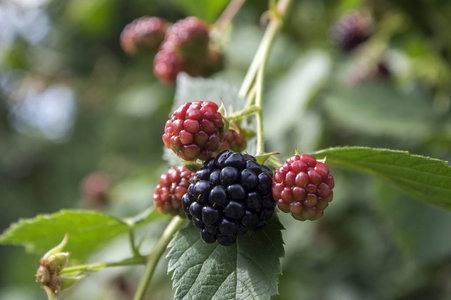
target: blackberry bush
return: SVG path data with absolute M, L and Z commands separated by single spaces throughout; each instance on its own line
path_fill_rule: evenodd
M 52 9 L 43 9 L 35 22 L 21 23 L 20 38 L 7 39 L 8 49 L 1 54 L 0 94 L 7 101 L 0 101 L 2 143 L 0 165 L 1 214 L 3 223 L 27 203 L 43 212 L 51 198 L 59 201 L 70 194 L 66 179 L 57 176 L 76 176 L 76 182 L 96 164 L 108 172 L 108 182 L 94 177 L 82 184 L 84 199 L 98 199 L 105 211 L 70 209 L 18 221 L 0 235 L 0 244 L 20 245 L 44 258 L 35 262 L 36 278 L 51 299 L 64 298 L 65 290 L 89 274 L 110 267 L 131 267 L 105 281 L 101 274 L 82 280 L 93 280 L 72 293 L 73 299 L 110 294 L 141 300 L 151 295 L 167 295 L 175 299 L 266 299 L 296 294 L 297 298 L 318 298 L 336 295 L 337 285 L 356 298 L 390 298 L 387 280 L 393 278 L 393 267 L 377 264 L 382 258 L 403 270 L 411 267 L 395 261 L 403 255 L 389 242 L 385 243 L 389 227 L 395 228 L 393 241 L 398 240 L 427 269 L 428 260 L 442 278 L 445 274 L 437 256 L 449 257 L 448 231 L 449 223 L 440 221 L 446 211 L 433 210 L 410 201 L 398 191 L 380 183 L 363 190 L 369 180 L 346 172 L 347 184 L 340 178 L 340 191 L 355 191 L 360 198 L 373 192 L 383 218 L 365 217 L 373 212 L 349 200 L 333 219 L 321 217 L 334 196 L 334 180 L 327 166 L 310 155 L 295 155 L 282 164 L 272 151 L 284 152 L 296 143 L 308 148 L 325 143 L 351 144 L 356 140 L 391 145 L 397 141 L 423 151 L 428 143 L 440 142 L 434 153 L 443 153 L 447 130 L 441 130 L 449 114 L 449 44 L 439 40 L 447 30 L 442 21 L 446 8 L 437 17 L 438 24 L 427 22 L 434 9 L 429 8 L 421 15 L 411 8 L 425 7 L 423 1 L 400 1 L 394 14 L 381 5 L 359 1 L 329 1 L 327 5 L 305 5 L 307 1 L 277 0 L 247 6 L 238 23 L 240 34 L 231 34 L 233 17 L 245 0 L 203 1 L 199 10 L 199 1 L 166 1 L 162 8 L 147 1 L 83 1 L 94 5 L 76 6 L 81 1 L 69 0 L 62 22 L 70 21 L 70 26 L 60 26 L 46 38 L 29 39 L 28 27 L 39 25 L 48 11 L 50 24 L 62 23 Z M 382 178 L 429 204 L 451 209 L 451 169 L 444 161 L 397 150 L 353 146 L 317 150 L 316 155 L 327 158 L 329 163 Z M 154 59 L 153 71 L 163 83 L 177 82 L 174 100 L 178 108 L 165 125 L 162 142 L 177 155 L 167 152 L 160 158 L 158 151 L 161 141 L 150 140 L 160 127 L 158 112 L 170 106 L 168 94 L 174 89 L 153 83 L 149 59 L 130 65 L 115 55 L 111 29 L 101 23 L 114 25 L 121 18 L 147 6 L 173 17 L 194 10 L 211 25 L 191 16 L 178 22 L 166 33 Z M 395 82 L 369 82 L 352 89 L 342 89 L 336 80 L 346 67 L 341 60 L 353 61 L 328 49 L 308 50 L 308 45 L 323 45 L 325 26 L 310 26 L 313 12 L 315 25 L 325 23 L 345 7 L 366 6 L 380 26 L 371 45 L 351 54 L 363 62 L 377 62 L 386 57 L 397 64 L 372 66 L 365 80 L 391 76 L 391 70 L 406 73 Z M 447 297 L 447 280 L 434 280 L 434 286 L 417 270 L 399 283 L 406 295 L 395 291 L 392 298 L 416 298 L 418 292 Z M 361 14 L 336 27 L 337 42 L 348 52 L 368 38 L 367 22 Z M 148 29 L 143 18 L 126 28 L 121 39 L 125 50 L 135 54 L 140 44 L 133 39 Z M 242 24 L 256 19 L 251 10 L 265 11 L 265 31 L 251 61 L 256 27 Z M 167 258 L 168 272 L 172 274 L 172 290 L 162 291 L 168 284 L 150 282 L 164 254 Z M 219 77 L 208 81 L 184 76 L 176 80 L 180 72 L 202 77 L 223 67 L 223 50 L 229 45 L 230 63 Z M 14 285 L 27 266 L 16 267 L 0 255 L 5 279 Z M 57 141 L 56 161 L 62 163 L 59 172 L 43 152 L 54 143 L 41 142 L 41 138 Z M 299 220 L 325 219 L 307 226 L 275 215 L 277 204 L 281 213 L 288 212 Z M 419 82 L 408 80 L 418 72 L 438 89 L 422 91 Z M 156 23 L 154 46 L 160 42 L 168 23 L 153 18 Z M 56 119 L 47 114 L 53 97 L 63 101 Z M 286 25 L 282 51 L 270 52 L 282 27 Z M 205 99 L 221 100 L 234 114 L 222 117 L 217 105 Z M 358 261 L 364 249 L 371 249 L 376 264 Z M 68 45 L 53 39 L 64 36 L 66 27 L 77 42 Z M 326 271 L 347 269 L 357 270 L 350 276 L 330 276 Z M 242 129 L 232 122 L 246 125 L 256 136 L 246 142 Z M 68 59 L 70 53 L 87 53 L 85 63 Z M 410 23 L 420 25 L 413 37 L 404 32 Z M 297 275 L 278 286 L 283 266 L 286 276 Z M 81 98 L 80 109 L 69 104 L 74 95 Z M 154 173 L 168 162 L 172 167 L 163 175 Z M 181 5 L 175 14 L 166 10 L 168 6 Z M 244 75 L 241 85 L 230 87 L 240 75 Z M 30 192 L 26 203 L 21 198 L 26 187 Z M 292 8 L 293 21 L 285 19 L 292 3 Z M 85 131 L 92 138 L 75 140 Z M 392 52 L 389 43 L 402 38 Z M 245 76 L 241 67 L 247 62 L 251 63 Z M 314 279 L 328 279 L 327 284 L 313 283 Z M 153 203 L 147 191 L 155 186 Z M 65 54 L 63 59 L 54 59 L 54 52 Z M 99 15 L 100 5 L 112 6 Z M 379 226 L 386 218 L 392 226 Z M 100 121 L 100 131 L 90 127 Z M 276 64 L 267 64 L 274 53 Z M 158 185 L 148 179 L 161 177 Z M 14 191 L 8 187 L 15 184 L 21 189 Z M 299 50 L 299 37 L 306 41 Z M 299 281 L 312 283 L 299 288 Z M 299 253 L 308 264 L 299 263 Z M 143 272 L 137 287 L 135 277 Z M 318 255 L 318 244 L 326 250 Z M 40 40 L 52 43 L 43 48 Z M 82 30 L 93 26 L 91 34 Z M 250 154 L 238 153 L 246 147 Z M 317 264 L 327 268 L 308 268 Z M 437 97 L 426 98 L 430 91 Z M 273 174 L 263 163 L 276 170 Z M 93 148 L 93 140 L 102 144 Z M 383 232 L 371 231 L 381 227 Z
M 274 213 L 276 203 L 271 193 L 272 171 L 265 166 L 258 164 L 254 157 L 233 152 L 226 149 L 215 158 L 210 158 L 203 164 L 202 168 L 195 173 L 193 181 L 182 199 L 182 206 L 187 216 L 195 226 L 201 230 L 201 237 L 207 243 L 217 242 L 222 245 L 227 246 L 235 243 L 237 236 L 263 228 Z
M 187 191 L 187 189 L 190 184 L 190 179 L 194 173 L 184 166 L 178 166 L 176 167 L 172 167 L 165 173 L 161 175 L 159 183 L 155 189 L 153 197 L 155 207 L 157 208 L 160 213 L 167 214 L 185 216 L 181 208 L 181 200 L 183 196 Z
M 274 180 L 272 184 L 272 193 L 277 202 L 279 209 L 284 212 L 291 213 L 294 218 L 301 221 L 318 219 L 323 215 L 324 210 L 333 199 L 334 178 L 329 173 L 329 168 L 322 162 L 318 161 L 312 156 L 307 154 L 299 155 L 296 154 L 288 159 L 281 167 L 274 172 Z
M 208 101 L 187 102 L 181 106 L 172 114 L 171 119 L 166 122 L 164 134 L 162 138 L 166 148 L 173 150 L 180 158 L 189 161 L 197 159 L 205 160 L 211 157 L 214 151 L 218 149 L 224 137 L 224 118 L 218 111 L 218 107 L 215 103 Z

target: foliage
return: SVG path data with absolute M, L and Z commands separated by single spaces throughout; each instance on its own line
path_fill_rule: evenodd
M 262 231 L 241 238 L 231 247 L 203 244 L 196 229 L 191 226 L 181 229 L 171 241 L 166 264 L 157 265 L 150 287 L 152 296 L 159 299 L 179 298 L 334 299 L 417 299 L 427 295 L 428 299 L 447 299 L 451 295 L 446 283 L 450 277 L 451 246 L 447 234 L 451 227 L 451 173 L 449 168 L 451 133 L 450 112 L 451 45 L 449 36 L 451 9 L 449 1 L 294 1 L 284 19 L 282 31 L 267 46 L 274 44 L 265 67 L 265 78 L 260 77 L 249 92 L 239 88 L 264 35 L 267 16 L 275 19 L 274 1 L 246 1 L 234 19 L 216 37 L 225 50 L 225 69 L 206 80 L 180 74 L 175 87 L 160 84 L 152 73 L 152 58 L 127 58 L 119 47 L 119 34 L 126 24 L 143 15 L 158 15 L 172 22 L 189 15 L 195 15 L 211 23 L 215 22 L 230 1 L 104 1 L 50 1 L 0 3 L 0 25 L 7 33 L 0 35 L 0 214 L 1 244 L 24 246 L 28 252 L 41 256 L 61 241 L 65 233 L 70 233 L 65 250 L 70 251 L 68 275 L 98 271 L 109 266 L 143 264 L 143 255 L 164 251 L 173 236 L 163 229 L 167 219 L 152 209 L 152 194 L 160 176 L 169 166 L 182 163 L 172 153 L 163 151 L 161 136 L 167 116 L 183 102 L 201 100 L 223 102 L 228 116 L 239 118 L 250 140 L 246 152 L 253 154 L 260 150 L 256 141 L 263 136 L 266 164 L 274 169 L 297 149 L 325 159 L 336 181 L 334 199 L 320 221 L 300 223 L 281 213 Z M 42 290 L 31 278 L 38 266 L 38 257 L 5 245 L 0 248 L 0 299 L 45 299 Z M 82 280 L 64 294 L 67 299 L 124 299 L 135 292 L 143 272 L 140 268 L 102 271 Z M 368 12 L 372 18 L 374 31 L 371 38 L 351 53 L 339 52 L 330 39 L 331 27 L 338 18 L 353 9 Z M 84 179 L 92 173 L 105 175 L 109 184 L 103 196 L 96 199 L 87 197 L 83 190 Z M 257 100 L 250 108 L 245 102 L 256 94 L 262 94 L 263 132 L 255 126 L 259 110 Z M 368 71 L 381 61 L 390 67 L 389 77 L 378 77 Z M 183 227 L 186 221 L 178 220 L 172 229 Z M 162 242 L 154 237 L 161 234 L 166 239 Z

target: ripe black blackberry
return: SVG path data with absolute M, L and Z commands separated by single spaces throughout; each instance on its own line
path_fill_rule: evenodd
M 349 52 L 365 41 L 371 36 L 372 32 L 372 25 L 371 18 L 366 14 L 362 12 L 358 11 L 354 11 L 342 16 L 337 22 L 332 29 L 332 38 L 337 46 L 345 52 Z
M 193 224 L 201 230 L 201 238 L 208 243 L 217 242 L 222 245 L 227 246 L 235 243 L 237 236 L 244 234 L 249 231 L 255 231 L 263 228 L 274 213 L 276 203 L 272 195 L 272 171 L 265 166 L 258 164 L 253 156 L 233 152 L 226 149 L 215 158 L 211 158 L 205 161 L 201 169 L 196 172 L 192 183 L 188 188 L 187 192 L 182 199 L 182 208 Z

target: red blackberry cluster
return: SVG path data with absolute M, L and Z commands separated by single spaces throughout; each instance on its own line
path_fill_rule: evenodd
M 310 220 L 316 220 L 322 216 L 324 210 L 333 199 L 334 178 L 329 173 L 329 169 L 324 163 L 317 161 L 313 156 L 306 154 L 300 155 L 295 155 L 291 157 L 278 169 L 274 172 L 274 180 L 272 184 L 272 193 L 277 202 L 279 209 L 284 212 L 291 213 L 294 218 L 301 221 Z
M 372 25 L 369 16 L 363 13 L 358 11 L 354 11 L 341 17 L 334 26 L 332 30 L 332 37 L 336 45 L 344 51 L 348 52 L 352 50 L 362 43 L 366 41 L 370 36 L 372 32 Z
M 188 187 L 190 184 L 190 178 L 195 174 L 184 166 L 179 166 L 177 167 L 172 167 L 165 173 L 161 175 L 159 183 L 155 189 L 153 197 L 155 206 L 160 213 L 167 214 L 185 216 L 181 208 L 181 200 L 183 196 L 187 191 Z
M 172 114 L 171 119 L 166 122 L 164 134 L 162 138 L 166 148 L 171 149 L 180 157 L 185 160 L 189 161 L 197 159 L 205 160 L 211 157 L 213 152 L 219 148 L 224 136 L 224 121 L 223 117 L 218 111 L 218 107 L 215 103 L 208 101 L 187 102 L 181 106 Z
M 217 156 L 218 154 L 224 150 L 231 150 L 235 152 L 241 152 L 245 150 L 247 145 L 247 142 L 246 137 L 242 129 L 237 123 L 231 121 L 230 125 L 233 125 L 237 130 L 231 128 L 225 133 L 224 138 L 219 148 L 213 155 L 213 157 Z
M 168 83 L 172 83 L 176 80 L 177 74 L 183 71 L 192 76 L 207 76 L 212 74 L 222 68 L 223 62 L 223 56 L 221 52 L 211 49 L 210 44 L 210 28 L 208 24 L 195 17 L 188 17 L 178 21 L 172 26 L 168 30 L 163 42 L 160 47 L 159 51 L 154 60 L 154 74 L 162 81 Z
M 182 200 L 182 207 L 187 216 L 195 226 L 201 230 L 201 238 L 207 243 L 217 242 L 222 245 L 226 246 L 234 244 L 238 236 L 250 231 L 255 231 L 263 228 L 274 213 L 276 204 L 271 192 L 272 171 L 265 166 L 258 164 L 253 156 L 240 154 L 227 150 L 222 152 L 215 158 L 211 158 L 204 162 L 203 167 L 196 172 L 192 182 Z
M 130 55 L 143 55 L 145 54 L 154 55 L 163 41 L 167 30 L 169 26 L 168 22 L 164 19 L 159 17 L 152 17 L 146 16 L 135 20 L 126 26 L 123 30 L 120 37 L 120 43 L 123 50 Z

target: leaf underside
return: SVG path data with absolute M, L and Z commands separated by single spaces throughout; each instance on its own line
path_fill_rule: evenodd
M 314 156 L 321 158 L 327 156 L 327 163 L 342 166 L 353 169 L 366 172 L 380 177 L 402 189 L 411 195 L 428 203 L 451 209 L 451 169 L 445 161 L 424 156 L 410 154 L 406 151 L 360 147 L 341 147 L 339 148 L 331 148 L 314 153 Z
M 266 227 L 252 235 L 239 237 L 235 244 L 227 247 L 216 244 L 207 244 L 201 239 L 199 230 L 191 225 L 178 232 L 170 245 L 168 271 L 173 273 L 173 286 L 175 290 L 175 299 L 269 299 L 278 292 L 277 284 L 280 271 L 280 263 L 279 258 L 284 255 L 283 242 L 281 233 L 282 225 L 275 216 Z

